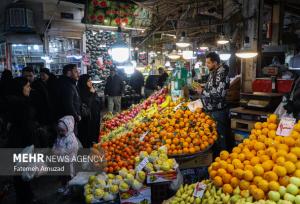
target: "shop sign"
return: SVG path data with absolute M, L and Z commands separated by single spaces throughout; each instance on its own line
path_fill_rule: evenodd
M 294 127 L 296 120 L 295 118 L 287 117 L 283 117 L 280 121 L 279 125 L 278 126 L 276 134 L 280 136 L 289 136 L 291 133 Z

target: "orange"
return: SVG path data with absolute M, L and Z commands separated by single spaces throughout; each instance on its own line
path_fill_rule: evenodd
M 292 137 L 285 137 L 283 140 L 285 144 L 289 146 L 290 147 L 291 147 L 295 146 L 296 142 L 294 138 Z
M 230 154 L 230 157 L 233 161 L 233 159 L 237 159 L 238 158 L 238 154 L 234 152 Z
M 261 163 L 262 162 L 266 162 L 264 161 L 270 160 L 270 157 L 267 155 L 264 154 L 260 156 Z
M 252 172 L 254 167 L 251 165 L 245 165 L 244 170 L 247 171 L 245 170 L 250 170 Z
M 286 186 L 290 183 L 289 182 L 290 177 L 288 176 L 282 176 L 284 177 L 280 177 L 279 180 L 279 184 L 282 186 Z
M 230 185 L 234 188 L 236 188 L 238 186 L 239 182 L 240 182 L 238 178 L 234 177 L 232 177 L 230 183 Z
M 255 200 L 261 200 L 265 198 L 265 194 L 264 191 L 258 188 L 257 188 L 252 191 L 252 195 Z
M 255 129 L 259 130 L 262 129 L 262 123 L 260 122 L 256 122 L 254 126 L 255 128 Z
M 278 191 L 280 186 L 280 184 L 276 181 L 273 181 L 269 182 L 269 190 L 274 191 Z
M 243 180 L 241 180 L 239 184 L 240 189 L 243 190 L 248 190 L 248 189 L 250 185 L 249 181 Z
M 259 164 L 258 164 L 254 166 L 253 173 L 255 176 L 260 176 L 264 174 L 264 168 Z
M 254 176 L 252 172 L 253 171 L 247 170 L 245 171 L 243 176 L 244 180 L 248 181 L 252 181 Z
M 292 163 L 296 163 L 298 161 L 297 156 L 293 153 L 288 153 L 286 156 L 286 160 L 289 161 L 294 162 Z
M 261 157 L 266 154 L 265 151 L 266 150 L 260 150 L 257 152 L 257 156 L 260 157 Z M 261 158 L 261 162 L 264 162 L 262 160 Z
M 189 147 L 189 152 L 190 154 L 194 154 L 196 152 L 195 148 L 191 147 L 190 149 Z
M 292 174 L 296 169 L 296 167 L 294 163 L 290 161 L 286 161 L 288 162 L 285 162 L 284 166 L 288 174 Z
M 273 168 L 274 164 L 275 163 L 271 160 L 268 160 L 262 163 L 262 167 L 263 167 L 265 172 L 268 171 L 269 171 Z
M 218 163 L 220 164 L 220 168 L 226 169 L 228 164 L 227 163 L 227 162 L 222 160 Z
M 242 179 L 243 177 L 244 171 L 241 169 L 235 169 L 233 173 L 233 175 L 239 179 Z
M 266 150 L 266 154 L 271 157 L 272 157 L 272 155 L 276 153 L 276 149 L 273 147 L 268 147 Z
M 226 167 L 227 172 L 232 174 L 234 171 L 234 166 L 231 164 L 227 164 L 227 169 Z
M 277 130 L 277 125 L 273 123 L 269 123 L 271 124 L 268 124 L 268 128 L 270 131 L 274 131 Z
M 221 177 L 225 174 L 227 173 L 225 169 L 221 168 L 217 170 L 218 174 L 218 176 L 222 176 Z
M 211 178 L 213 178 L 217 175 L 217 171 L 216 170 L 213 170 L 209 171 L 209 174 Z
M 178 138 L 174 138 L 173 140 L 173 144 L 178 145 L 179 143 L 179 139 Z
M 263 128 L 262 130 L 262 134 L 266 136 L 268 135 L 269 129 L 267 128 Z
M 229 184 L 224 184 L 222 190 L 223 188 L 223 192 L 226 193 L 231 194 L 233 191 L 233 189 L 231 185 Z
M 255 176 L 253 180 L 254 184 L 258 186 L 258 184 L 264 179 L 260 176 Z
M 300 161 L 297 161 L 295 164 L 297 169 L 300 169 Z
M 281 156 L 276 159 L 276 164 L 282 166 L 285 164 L 285 157 Z
M 265 172 L 263 178 L 264 176 L 264 179 L 270 182 L 271 181 L 277 181 L 278 179 L 278 177 L 276 173 L 272 171 L 267 171 L 269 172 Z
M 250 162 L 251 162 L 251 165 L 255 166 L 255 165 L 260 163 L 260 158 L 255 156 L 255 157 L 252 158 Z
M 228 159 L 229 155 L 229 153 L 225 150 L 223 150 L 222 152 L 221 150 L 220 157 L 223 161 L 224 160 Z
M 289 148 L 287 144 L 278 144 L 277 146 L 278 152 L 284 150 L 285 152 L 289 152 Z
M 239 154 L 241 151 L 242 150 L 238 147 L 234 147 L 232 150 L 233 153 L 235 153 Z
M 290 135 L 292 137 L 296 140 L 299 139 L 300 135 L 300 133 L 294 130 L 293 130 Z
M 294 172 L 293 176 L 300 178 L 300 169 L 298 169 Z
M 300 147 L 295 147 L 291 148 L 291 153 L 294 153 L 298 158 L 299 160 L 300 156 Z
M 252 195 L 253 193 L 253 191 L 258 188 L 257 187 L 255 184 L 251 184 L 249 187 L 249 190 Z
M 250 152 L 246 154 L 246 160 L 249 160 L 250 161 L 255 155 L 251 152 Z
M 222 178 L 220 176 L 216 176 L 213 180 L 213 182 L 217 187 L 221 187 L 223 184 Z
M 238 158 L 241 162 L 245 160 L 245 154 L 241 153 L 238 155 Z
M 263 150 L 266 148 L 264 143 L 260 142 L 256 142 L 255 146 L 254 147 L 256 151 Z
M 231 181 L 232 176 L 230 174 L 226 173 L 223 175 L 222 174 L 222 179 L 224 184 L 229 184 Z
M 268 119 L 270 123 L 277 123 L 277 120 L 278 118 L 276 114 L 271 114 Z
M 188 147 L 190 145 L 186 142 L 184 142 L 183 145 L 183 147 Z
M 280 166 L 276 165 L 273 167 L 273 171 L 280 177 L 286 176 L 287 172 L 285 168 L 285 167 Z
M 257 185 L 259 189 L 261 189 L 265 192 L 267 192 L 269 188 L 269 184 L 266 180 L 262 179 Z

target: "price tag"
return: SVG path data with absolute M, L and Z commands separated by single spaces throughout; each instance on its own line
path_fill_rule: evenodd
M 148 157 L 145 157 L 142 161 L 141 163 L 140 161 L 140 163 L 136 168 L 137 171 L 141 171 L 147 164 L 148 163 L 149 163 Z
M 193 112 L 197 109 L 199 108 L 202 109 L 203 107 L 203 105 L 200 99 L 197 100 L 192 102 L 191 101 L 188 105 L 188 107 L 191 112 Z
M 149 132 L 149 130 L 147 131 L 140 136 L 140 141 L 143 141 L 145 137 Z
M 183 102 L 179 103 L 176 107 L 175 106 L 173 110 L 176 111 L 182 106 Z
M 202 198 L 206 189 L 207 185 L 202 183 L 198 182 L 196 186 L 195 187 L 194 192 L 193 196 L 194 194 L 194 197 Z
M 278 126 L 276 134 L 282 136 L 289 136 L 291 133 L 294 127 L 296 120 L 295 118 L 285 117 L 283 117 L 280 121 L 279 125 Z

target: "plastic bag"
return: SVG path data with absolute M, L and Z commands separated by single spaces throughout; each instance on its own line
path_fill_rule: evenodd
M 170 187 L 171 190 L 176 191 L 178 190 L 183 183 L 183 177 L 179 169 L 179 168 L 176 169 L 177 173 L 177 178 L 171 182 Z
M 36 162 L 24 163 L 18 162 L 16 165 L 20 167 L 23 167 L 31 169 L 32 170 L 24 171 L 22 172 L 21 176 L 24 181 L 29 181 L 36 177 L 40 176 L 46 173 L 47 172 L 40 171 L 40 169 L 48 166 L 43 162 Z M 21 154 L 34 154 L 34 145 L 33 145 L 26 147 L 22 150 Z

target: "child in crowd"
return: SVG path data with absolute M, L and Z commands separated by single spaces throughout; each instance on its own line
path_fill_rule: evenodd
M 78 141 L 74 133 L 74 126 L 75 122 L 73 116 L 65 116 L 58 121 L 57 129 L 58 135 L 52 150 L 55 155 L 63 156 L 67 156 L 70 158 L 76 157 L 78 152 L 79 146 Z M 67 186 L 68 182 L 71 178 L 75 176 L 75 172 L 73 164 L 70 161 L 70 176 L 64 176 L 60 177 L 62 186 L 62 188 L 59 188 L 58 191 L 60 193 L 68 194 L 68 190 Z

